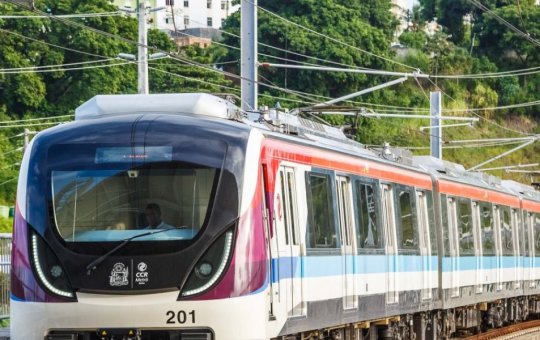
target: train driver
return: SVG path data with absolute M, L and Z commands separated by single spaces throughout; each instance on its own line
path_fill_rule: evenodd
M 159 205 L 155 203 L 149 203 L 145 209 L 145 214 L 148 225 L 143 229 L 166 229 L 173 228 L 173 226 L 167 224 L 162 221 L 161 214 L 161 210 Z

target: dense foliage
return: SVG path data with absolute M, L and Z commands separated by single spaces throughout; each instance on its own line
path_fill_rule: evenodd
M 419 71 L 432 75 L 457 75 L 502 72 L 540 67 L 540 44 L 533 43 L 540 35 L 540 7 L 532 1 L 485 0 L 481 2 L 491 10 L 485 11 L 466 0 L 422 0 L 407 16 L 408 26 L 399 38 L 394 35 L 400 22 L 393 16 L 391 0 L 258 0 L 259 6 L 313 31 L 296 26 L 264 10 L 258 10 L 260 61 L 280 63 L 307 63 L 339 67 L 356 67 L 405 72 Z M 0 116 L 2 122 L 12 121 L 11 128 L 0 128 L 0 204 L 11 205 L 14 200 L 17 173 L 23 139 L 20 120 L 72 114 L 75 107 L 98 93 L 135 93 L 137 89 L 137 70 L 135 64 L 113 59 L 97 65 L 96 60 L 114 58 L 120 53 L 137 53 L 137 45 L 118 37 L 134 41 L 137 36 L 137 21 L 124 15 L 54 20 L 49 18 L 15 19 L 0 19 Z M 445 94 L 443 104 L 447 115 L 477 114 L 483 119 L 472 129 L 464 128 L 444 129 L 444 140 L 516 137 L 522 136 L 499 126 L 530 133 L 539 133 L 537 105 L 501 110 L 490 108 L 536 101 L 540 88 L 540 78 L 534 71 L 524 75 L 500 78 L 476 77 L 471 79 L 411 78 L 403 84 L 370 93 L 343 104 L 356 108 L 365 107 L 375 112 L 400 113 L 403 107 L 414 108 L 405 112 L 427 114 L 429 91 L 442 90 Z M 268 68 L 260 68 L 260 82 L 311 95 L 309 97 L 260 85 L 260 103 L 274 106 L 278 100 L 283 107 L 295 108 L 338 97 L 389 81 L 396 77 L 361 74 Z M 238 85 L 215 70 L 185 64 L 171 58 L 151 61 L 150 92 L 182 92 L 193 91 L 238 93 Z M 429 133 L 420 131 L 418 127 L 429 124 L 427 120 L 351 118 L 334 116 L 325 118 L 334 124 L 355 124 L 357 139 L 366 144 L 380 145 L 384 142 L 402 146 L 425 147 L 429 145 Z M 205 65 L 222 62 L 225 70 L 239 74 L 239 50 L 215 44 L 205 49 L 194 47 L 178 48 L 165 33 L 150 30 L 149 45 Z M 37 0 L 36 10 L 57 14 L 109 12 L 116 10 L 108 0 Z M 469 167 L 509 149 L 514 145 L 479 149 L 448 149 L 444 151 L 445 159 L 462 163 Z M 536 144 L 498 161 L 495 165 L 537 162 L 540 147 Z M 222 44 L 239 47 L 240 11 L 226 19 L 224 30 L 233 34 L 223 34 Z M 76 63 L 87 62 L 76 70 L 51 72 L 19 71 L 12 69 Z M 28 9 L 0 2 L 0 14 L 36 15 Z M 426 24 L 436 19 L 441 28 L 433 34 L 426 34 Z M 501 23 L 500 17 L 528 35 L 528 39 Z M 39 121 L 27 127 L 35 132 L 46 127 L 46 123 Z M 116 38 L 72 24 L 74 22 L 112 34 Z M 463 112 L 467 108 L 486 109 L 472 112 Z M 424 148 L 415 153 L 429 153 Z M 526 182 L 529 178 L 514 176 Z

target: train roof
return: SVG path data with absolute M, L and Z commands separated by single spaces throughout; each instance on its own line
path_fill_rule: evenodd
M 333 150 L 378 160 L 387 163 L 398 164 L 407 168 L 427 173 L 435 177 L 494 190 L 527 197 L 536 201 L 540 201 L 540 194 L 531 187 L 520 183 L 509 181 L 503 181 L 499 178 L 480 172 L 469 172 L 462 165 L 427 156 L 413 156 L 410 151 L 384 145 L 378 150 L 367 149 L 364 145 L 349 138 L 342 129 L 276 109 L 262 108 L 260 112 L 244 112 L 227 99 L 204 93 L 185 93 L 183 94 L 157 94 L 143 95 L 139 94 L 119 95 L 97 95 L 77 108 L 75 112 L 75 120 L 84 120 L 137 113 L 192 114 L 238 122 L 247 127 L 260 130 L 265 135 L 306 144 L 314 144 Z

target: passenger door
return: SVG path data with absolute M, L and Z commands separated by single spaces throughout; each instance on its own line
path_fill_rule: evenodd
M 496 258 L 496 290 L 500 291 L 503 287 L 502 280 L 503 252 L 502 240 L 501 233 L 501 215 L 500 210 L 498 206 L 494 205 L 493 208 L 493 220 L 495 248 Z
M 482 241 L 481 222 L 481 215 L 480 206 L 477 201 L 472 203 L 473 209 L 473 223 L 474 245 L 474 252 L 476 267 L 476 288 L 475 290 L 478 294 L 483 292 L 483 253 L 482 249 L 483 245 Z
M 521 275 L 523 268 L 521 253 L 521 233 L 519 213 L 518 209 L 511 209 L 511 214 L 512 236 L 514 255 L 514 289 L 519 289 L 521 280 L 522 279 Z
M 529 287 L 531 288 L 535 287 L 535 245 L 534 231 L 533 227 L 534 223 L 534 216 L 531 212 L 527 212 L 525 217 L 526 221 L 525 225 L 526 231 L 526 236 L 528 239 L 528 245 L 527 249 L 528 251 L 528 270 L 529 274 L 528 277 L 529 283 Z
M 460 297 L 459 276 L 459 245 L 457 233 L 457 204 L 455 198 L 450 197 L 447 199 L 448 215 L 448 238 L 449 242 L 450 272 L 450 282 L 451 286 L 450 291 L 451 297 Z
M 280 280 L 286 283 L 283 288 L 285 292 L 287 309 L 289 317 L 303 315 L 303 311 L 302 268 L 303 263 L 300 242 L 298 216 L 298 210 L 295 172 L 293 167 L 281 166 L 279 172 L 278 178 L 277 211 L 277 227 L 279 235 L 279 245 L 280 260 L 283 265 L 280 269 Z
M 387 268 L 387 304 L 398 303 L 399 299 L 397 278 L 398 266 L 398 255 L 396 231 L 395 219 L 394 196 L 392 187 L 387 184 L 382 184 L 381 187 L 382 199 L 383 221 L 385 236 L 385 249 Z
M 424 300 L 428 300 L 432 298 L 432 289 L 431 291 L 432 282 L 431 247 L 428 212 L 426 196 L 425 192 L 421 191 L 416 192 L 418 222 L 419 230 L 419 242 L 421 261 L 422 265 L 421 270 L 422 274 L 422 283 L 421 298 Z
M 336 184 L 338 195 L 338 199 L 339 219 L 342 243 L 341 246 L 342 252 L 343 274 L 343 305 L 344 309 L 353 309 L 357 308 L 357 300 L 355 294 L 355 262 L 356 246 L 354 243 L 355 238 L 354 235 L 355 229 L 354 224 L 352 202 L 352 188 L 349 178 L 342 176 L 336 176 Z

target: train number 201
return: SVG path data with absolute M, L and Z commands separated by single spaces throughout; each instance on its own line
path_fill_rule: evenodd
M 176 324 L 195 323 L 195 311 L 193 310 L 189 312 L 188 312 L 181 310 L 177 312 L 171 311 L 167 311 L 166 314 L 168 318 L 166 323 L 169 324 Z

